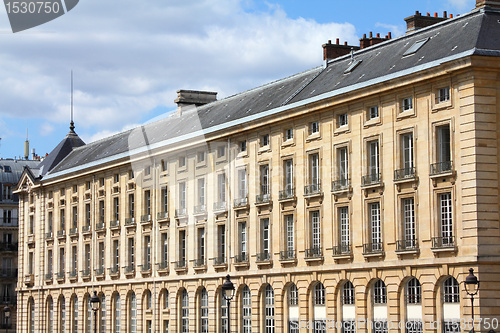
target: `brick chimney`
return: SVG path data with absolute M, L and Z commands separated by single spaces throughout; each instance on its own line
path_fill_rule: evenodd
M 392 38 L 391 32 L 387 33 L 389 34 L 384 37 L 386 38 L 380 37 L 380 33 L 376 33 L 378 34 L 374 38 L 372 32 L 369 33 L 369 38 L 366 37 L 366 34 L 364 34 L 362 39 L 360 39 L 360 47 L 361 49 L 378 44 L 384 41 L 388 40 Z
M 415 15 L 405 18 L 407 25 L 407 33 L 423 28 L 430 26 L 447 19 L 447 14 L 446 10 L 443 14 L 443 17 L 438 17 L 438 14 L 436 13 L 432 17 L 429 12 L 426 16 L 422 16 L 420 12 L 416 11 Z
M 498 0 L 476 0 L 476 8 L 478 8 L 488 6 L 498 8 L 500 8 L 500 1 Z
M 189 111 L 189 109 L 194 109 L 195 107 L 203 105 L 217 100 L 216 96 L 217 92 L 200 91 L 190 90 L 177 90 L 177 97 L 174 101 L 178 106 L 177 112 L 180 116 L 184 112 Z
M 323 44 L 323 51 L 324 59 L 323 59 L 325 62 L 329 60 L 333 59 L 346 55 L 350 53 L 352 48 L 355 52 L 356 51 L 360 49 L 360 47 L 348 45 L 346 41 L 343 45 L 339 43 L 339 39 L 337 38 L 335 44 L 332 44 L 330 39 L 327 44 Z

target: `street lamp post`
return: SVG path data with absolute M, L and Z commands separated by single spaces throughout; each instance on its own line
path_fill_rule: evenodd
M 472 324 L 472 328 L 471 332 L 473 333 L 475 332 L 474 325 L 474 297 L 478 292 L 480 283 L 477 278 L 474 274 L 473 272 L 474 272 L 473 268 L 470 268 L 469 271 L 470 274 L 467 276 L 464 282 L 465 290 L 467 294 L 471 297 L 471 308 Z
M 5 306 L 3 310 L 4 310 L 5 321 L 5 325 L 6 333 L 7 333 L 8 327 L 8 323 L 10 316 L 10 311 L 11 311 L 9 306 Z
M 230 281 L 230 277 L 229 273 L 226 277 L 226 281 L 224 282 L 222 286 L 223 296 L 227 303 L 227 309 L 228 313 L 227 316 L 228 320 L 227 326 L 227 330 L 226 332 L 230 333 L 230 329 L 231 325 L 230 320 L 230 303 L 234 296 L 235 290 L 234 284 Z
M 94 322 L 95 320 L 94 329 L 94 333 L 97 333 L 97 327 L 98 323 L 97 318 L 97 311 L 99 311 L 100 307 L 100 300 L 98 296 L 96 291 L 94 291 L 94 295 L 91 297 L 90 301 L 94 315 Z

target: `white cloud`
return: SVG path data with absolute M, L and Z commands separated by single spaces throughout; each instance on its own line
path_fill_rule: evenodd
M 217 91 L 220 98 L 320 65 L 322 61 L 322 45 L 329 39 L 338 38 L 352 42 L 357 42 L 354 25 L 347 23 L 335 23 L 321 24 L 313 20 L 291 19 L 279 6 L 271 5 L 266 12 L 247 12 L 249 1 L 230 0 L 171 1 L 155 0 L 143 2 L 122 0 L 119 5 L 111 1 L 82 1 L 69 13 L 49 23 L 23 33 L 2 35 L 2 48 L 0 52 L 0 99 L 2 103 L 0 117 L 25 118 L 38 118 L 43 122 L 38 132 L 46 136 L 62 125 L 69 123 L 70 101 L 70 70 L 74 72 L 74 116 L 78 132 L 89 142 L 112 134 L 160 114 L 150 111 L 162 107 L 163 111 L 176 108 L 173 102 L 177 89 L 200 89 Z M 9 30 L 5 22 L 0 24 L 0 30 Z

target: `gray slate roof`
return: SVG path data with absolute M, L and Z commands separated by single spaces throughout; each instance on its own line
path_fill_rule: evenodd
M 45 175 L 61 162 L 73 149 L 85 145 L 85 144 L 72 128 L 66 136 L 44 159 L 39 165 L 38 168 L 41 176 Z
M 66 158 L 51 171 L 48 176 L 90 166 L 127 155 L 129 151 L 147 146 L 151 147 L 162 142 L 188 139 L 194 133 L 206 133 L 238 125 L 243 126 L 246 122 L 281 112 L 286 112 L 287 108 L 340 94 L 437 66 L 444 62 L 475 54 L 480 55 L 500 56 L 500 11 L 484 8 L 455 18 L 446 20 L 433 26 L 354 52 L 354 61 L 362 60 L 348 75 L 344 73 L 351 62 L 351 55 L 331 60 L 326 68 L 322 66 L 295 75 L 200 107 L 181 116 L 173 115 L 152 123 L 73 149 Z M 429 40 L 413 55 L 402 56 L 417 41 L 427 38 Z
M 17 184 L 23 172 L 25 166 L 30 168 L 34 168 L 41 162 L 32 160 L 20 160 L 6 159 L 2 159 L 0 162 L 0 184 L 6 184 L 13 185 Z

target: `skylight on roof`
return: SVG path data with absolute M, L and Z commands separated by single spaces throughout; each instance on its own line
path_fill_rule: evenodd
M 404 56 L 410 55 L 416 53 L 429 39 L 429 37 L 426 38 L 421 40 L 416 41 L 411 47 L 407 49 L 403 55 Z
M 349 73 L 363 61 L 361 60 L 353 60 L 348 67 L 344 72 L 344 74 L 348 74 Z

